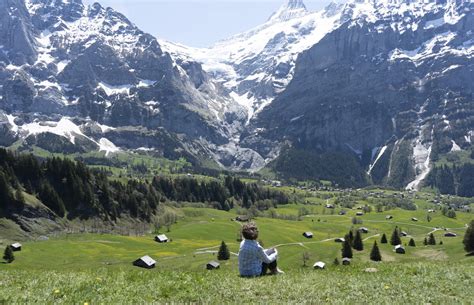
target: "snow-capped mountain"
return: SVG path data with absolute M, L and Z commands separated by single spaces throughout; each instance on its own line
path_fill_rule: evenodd
M 204 69 L 229 90 L 231 96 L 248 110 L 249 120 L 257 113 L 272 102 L 275 97 L 284 90 L 293 77 L 296 59 L 300 54 L 314 45 L 328 33 L 340 25 L 343 5 L 333 3 L 320 12 L 308 12 L 302 0 L 287 0 L 287 2 L 262 25 L 243 33 L 219 42 L 210 48 L 204 49 L 192 48 L 164 41 L 159 41 L 164 49 L 176 58 L 187 59 L 191 58 L 202 63 Z
M 471 149 L 474 132 L 473 84 L 474 30 L 474 2 L 464 0 L 355 0 L 331 4 L 319 12 L 309 12 L 302 0 L 289 0 L 262 25 L 202 50 L 156 39 L 140 30 L 121 14 L 98 4 L 86 6 L 79 0 L 5 0 L 0 2 L 0 145 L 38 146 L 49 150 L 66 152 L 100 150 L 110 154 L 120 150 L 153 150 L 166 157 L 184 156 L 194 161 L 211 159 L 226 168 L 258 170 L 273 161 L 279 161 L 282 149 L 296 149 L 314 155 L 337 153 L 344 156 L 337 162 L 325 160 L 343 167 L 349 164 L 359 172 L 345 180 L 351 183 L 368 173 L 374 183 L 383 183 L 399 187 L 419 188 L 437 159 L 451 152 Z M 327 171 L 333 170 L 324 164 Z
M 427 176 L 433 163 L 443 154 L 472 147 L 471 136 L 473 128 L 473 103 L 474 5 L 471 1 L 425 1 L 393 0 L 389 1 L 352 1 L 344 5 L 341 11 L 341 24 L 312 47 L 298 57 L 292 81 L 282 93 L 251 122 L 253 130 L 241 143 L 255 149 L 265 157 L 269 145 L 278 146 L 283 141 L 287 141 L 297 148 L 314 151 L 345 151 L 358 157 L 366 166 L 375 182 L 417 189 Z
M 206 158 L 217 150 L 217 146 L 227 144 L 241 128 L 247 116 L 244 108 L 240 106 L 194 61 L 175 61 L 163 51 L 154 37 L 141 31 L 124 16 L 110 8 L 104 8 L 97 3 L 90 6 L 84 6 L 81 0 L 5 0 L 0 3 L 0 108 L 7 113 L 1 114 L 4 146 L 19 140 L 46 147 L 52 136 L 72 150 L 80 142 L 84 145 L 80 150 L 101 150 L 112 152 L 121 149 L 151 148 L 168 155 L 180 155 L 174 151 L 183 151 L 194 156 L 201 154 Z

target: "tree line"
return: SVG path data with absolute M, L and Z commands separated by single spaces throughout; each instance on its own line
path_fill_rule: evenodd
M 221 210 L 228 210 L 236 206 L 247 208 L 254 206 L 262 208 L 268 208 L 268 202 L 275 206 L 288 203 L 288 198 L 284 193 L 254 184 L 243 183 L 240 179 L 228 176 L 224 180 L 212 179 L 206 181 L 188 177 L 182 178 L 154 177 L 151 181 L 132 179 L 118 181 L 109 178 L 109 173 L 99 170 L 92 170 L 81 162 L 55 157 L 41 160 L 30 154 L 16 154 L 4 149 L 0 149 L 0 217 L 6 217 L 23 209 L 25 202 L 24 193 L 35 196 L 60 217 L 79 218 L 101 217 L 105 219 L 114 220 L 125 214 L 144 220 L 149 221 L 156 211 L 159 205 L 168 202 L 200 202 Z M 266 205 L 258 204 L 265 201 Z
M 474 164 L 467 163 L 460 166 L 453 165 L 451 166 L 445 165 L 433 168 L 428 177 L 426 183 L 429 186 L 433 188 L 437 188 L 441 194 L 457 195 L 463 197 L 474 197 Z

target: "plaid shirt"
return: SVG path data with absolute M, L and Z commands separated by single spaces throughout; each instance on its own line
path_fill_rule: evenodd
M 262 263 L 266 263 L 269 264 L 277 259 L 277 251 L 269 255 L 267 254 L 265 249 L 255 240 L 248 240 L 244 239 L 241 243 L 238 257 L 239 263 L 239 271 L 241 276 L 260 276 L 262 271 Z

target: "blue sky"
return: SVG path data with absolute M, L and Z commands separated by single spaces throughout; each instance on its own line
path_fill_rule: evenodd
M 87 5 L 97 1 L 106 7 L 112 7 L 126 16 L 143 30 L 163 39 L 191 46 L 200 47 L 210 46 L 217 41 L 249 29 L 266 21 L 268 17 L 282 5 L 287 0 L 165 0 L 84 0 Z M 331 0 L 304 0 L 305 4 L 310 11 L 318 10 L 328 4 Z

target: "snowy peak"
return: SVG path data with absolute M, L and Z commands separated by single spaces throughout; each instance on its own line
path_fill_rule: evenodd
M 305 15 L 309 12 L 308 11 L 305 5 L 302 0 L 287 0 L 287 2 L 276 12 L 269 18 L 269 22 L 287 21 L 294 18 L 300 17 Z

